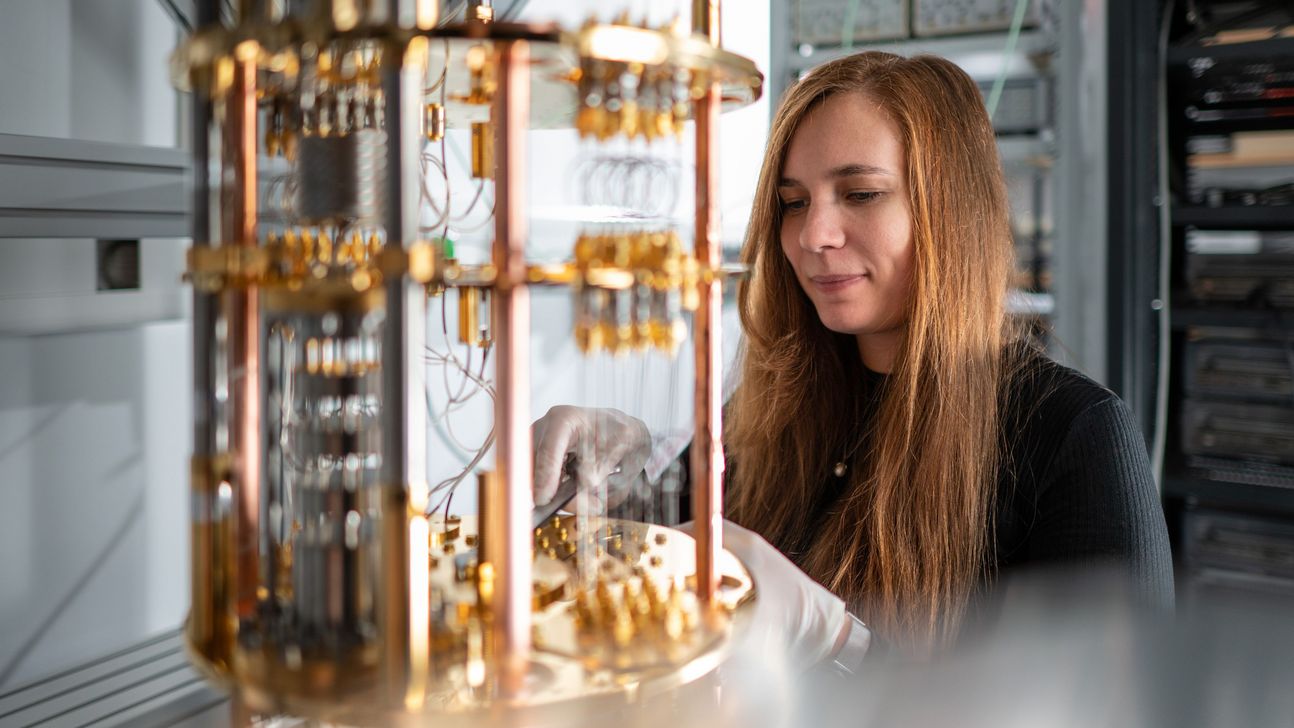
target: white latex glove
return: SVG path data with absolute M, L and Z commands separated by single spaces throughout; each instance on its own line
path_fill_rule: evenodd
M 745 635 L 738 635 L 737 653 L 746 652 L 749 657 L 766 661 L 781 660 L 790 672 L 798 673 L 816 665 L 828 657 L 842 635 L 846 622 L 846 605 L 842 600 L 802 571 L 760 535 L 725 520 L 722 546 L 736 555 L 751 573 L 756 591 L 754 613 Z M 679 526 L 679 530 L 692 534 L 695 526 L 693 521 Z
M 537 506 L 548 503 L 556 492 L 568 455 L 574 456 L 574 472 L 579 482 L 574 509 L 588 514 L 599 514 L 625 501 L 651 453 L 652 443 L 650 431 L 642 421 L 615 409 L 563 406 L 554 407 L 532 425 L 532 442 L 534 450 L 534 501 Z

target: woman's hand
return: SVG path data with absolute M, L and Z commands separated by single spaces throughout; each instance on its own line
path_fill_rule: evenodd
M 614 409 L 555 406 L 532 425 L 532 440 L 534 451 L 534 501 L 537 506 L 548 503 L 553 497 L 563 475 L 568 456 L 573 456 L 573 472 L 578 481 L 577 510 L 596 515 L 623 502 L 651 454 L 652 441 L 650 431 L 642 421 Z
M 844 632 L 847 621 L 845 603 L 802 571 L 758 534 L 724 520 L 723 546 L 737 556 L 751 573 L 757 589 L 753 616 L 745 636 L 740 636 L 738 649 L 749 651 L 750 657 L 765 660 L 783 660 L 790 671 L 801 672 L 819 663 L 832 654 Z M 678 527 L 684 532 L 692 534 L 696 524 L 691 522 Z

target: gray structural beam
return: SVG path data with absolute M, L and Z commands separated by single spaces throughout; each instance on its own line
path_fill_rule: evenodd
M 189 154 L 183 150 L 30 136 L 0 134 L 0 238 L 184 238 L 190 234 L 189 219 L 191 196 L 186 193 L 190 161 Z

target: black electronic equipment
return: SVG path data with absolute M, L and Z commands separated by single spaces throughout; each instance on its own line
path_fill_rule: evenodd
M 1294 407 L 1276 405 L 1187 399 L 1183 404 L 1181 450 L 1188 455 L 1238 458 L 1285 465 L 1294 465 Z
M 1187 341 L 1186 348 L 1185 390 L 1192 397 L 1220 398 L 1288 405 L 1294 404 L 1294 330 L 1289 341 L 1279 341 L 1255 337 L 1239 336 L 1228 338 L 1205 338 Z

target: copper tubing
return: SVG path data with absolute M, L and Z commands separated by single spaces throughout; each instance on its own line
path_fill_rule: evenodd
M 480 539 L 480 558 L 482 562 L 496 563 L 506 556 L 499 546 L 506 543 L 505 537 L 506 525 L 502 510 L 494 500 L 502 494 L 502 482 L 495 471 L 483 471 L 478 474 L 478 506 L 481 516 L 478 521 L 478 527 Z M 491 606 L 483 601 L 482 606 Z
M 240 619 L 254 617 L 260 577 L 260 503 L 262 447 L 259 300 L 257 288 L 251 287 L 225 292 L 225 312 L 227 320 L 231 414 L 230 441 L 234 457 L 232 465 L 236 519 L 236 613 Z M 234 82 L 229 95 L 225 143 L 225 165 L 232 167 L 234 188 L 225 222 L 232 244 L 248 247 L 257 246 L 257 72 L 255 56 L 236 49 Z
M 721 333 L 722 295 L 721 283 L 716 280 L 701 281 L 700 303 L 694 318 L 695 360 L 695 437 L 691 452 L 692 511 L 695 519 L 696 557 L 698 599 L 705 605 L 714 605 L 719 583 L 718 559 L 722 549 L 724 453 L 722 443 L 722 356 Z M 695 252 L 700 264 L 713 270 L 721 264 L 717 186 L 718 174 L 717 124 L 720 111 L 720 87 L 713 82 L 703 97 L 695 102 L 696 137 Z M 693 7 L 693 30 L 706 35 L 718 46 L 718 0 L 696 0 Z
M 502 512 L 502 542 L 489 548 L 494 557 L 495 587 L 491 634 L 500 691 L 505 696 L 518 696 L 523 690 L 530 649 L 531 589 L 531 561 L 532 463 L 529 406 L 529 349 L 530 313 L 524 253 L 527 234 L 525 214 L 526 156 L 526 135 L 529 123 L 529 46 L 523 40 L 498 44 L 498 85 L 492 110 L 496 136 L 496 232 L 493 247 L 493 263 L 498 271 L 492 313 L 496 345 L 496 469 L 501 491 L 487 503 Z M 496 522 L 498 512 L 482 514 L 486 523 Z

